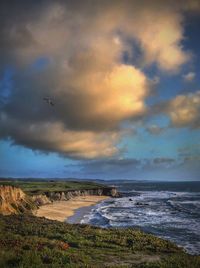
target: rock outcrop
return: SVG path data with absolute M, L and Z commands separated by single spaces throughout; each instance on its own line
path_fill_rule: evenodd
M 114 197 L 119 197 L 119 194 L 115 188 L 111 187 L 106 187 L 102 188 L 98 188 L 81 190 L 75 190 L 61 191 L 51 192 L 47 192 L 43 195 L 43 199 L 44 203 L 42 204 L 45 204 L 45 198 L 47 198 L 47 204 L 50 202 L 56 201 L 60 201 L 64 200 L 65 201 L 73 198 L 74 197 L 78 196 L 95 195 L 104 195 Z
M 23 213 L 23 212 L 27 211 L 31 211 L 35 207 L 34 203 L 31 198 L 24 193 L 21 189 L 13 186 L 5 185 L 0 185 L 0 213 L 4 215 L 15 214 Z
M 34 195 L 30 198 L 32 198 L 32 200 L 36 206 L 39 206 L 52 203 L 52 201 L 45 195 L 42 194 L 38 195 Z

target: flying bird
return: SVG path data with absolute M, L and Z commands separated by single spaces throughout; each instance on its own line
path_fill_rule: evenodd
M 47 102 L 49 105 L 54 106 L 55 105 L 50 97 L 44 97 L 43 100 Z

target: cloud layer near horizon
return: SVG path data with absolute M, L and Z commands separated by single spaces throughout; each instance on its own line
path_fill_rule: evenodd
M 191 1 L 189 5 L 181 2 L 172 6 L 162 1 L 97 1 L 93 4 L 89 1 L 78 1 L 74 3 L 70 1 L 41 1 L 41 6 L 31 1 L 23 1 L 18 5 L 10 5 L 9 1 L 2 1 L 1 6 L 2 13 L 0 33 L 1 39 L 0 50 L 2 61 L 0 68 L 2 76 L 6 66 L 14 66 L 12 81 L 8 98 L 1 102 L 0 111 L 0 137 L 5 138 L 9 137 L 16 143 L 35 149 L 46 151 L 54 151 L 74 158 L 88 158 L 107 157 L 118 153 L 117 144 L 126 131 L 121 127 L 122 123 L 129 120 L 133 121 L 144 116 L 148 110 L 146 99 L 150 96 L 153 83 L 144 72 L 143 68 L 155 63 L 162 72 L 173 73 L 179 72 L 181 66 L 191 59 L 191 54 L 183 50 L 181 43 L 184 37 L 182 11 L 187 9 L 199 10 L 198 1 Z M 187 103 L 187 109 L 195 100 L 190 97 L 178 98 L 168 103 L 167 111 L 173 124 L 180 126 L 191 123 L 184 119 L 184 112 L 179 104 L 181 102 Z M 46 96 L 50 96 L 54 99 L 55 107 L 48 106 L 42 99 Z M 122 57 L 127 54 L 132 63 L 125 64 Z M 196 108 L 190 121 L 195 121 Z M 136 52 L 139 46 L 140 53 Z

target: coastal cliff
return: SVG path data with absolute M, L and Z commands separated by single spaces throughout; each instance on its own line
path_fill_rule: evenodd
M 82 189 L 80 189 L 81 184 L 71 183 L 75 189 L 66 189 L 70 183 L 60 183 L 60 187 L 57 187 L 53 181 L 51 186 L 49 182 L 45 182 L 42 190 L 41 182 L 34 183 L 21 183 L 21 187 L 7 184 L 11 182 L 6 181 L 4 185 L 0 185 L 0 214 L 9 215 L 7 216 L 0 215 L 0 259 L 1 267 L 80 267 L 96 267 L 134 267 L 139 268 L 160 267 L 175 267 L 196 268 L 200 267 L 200 260 L 199 256 L 191 256 L 174 244 L 168 241 L 143 232 L 137 228 L 104 228 L 94 227 L 90 225 L 71 224 L 48 219 L 44 217 L 35 217 L 35 215 L 31 215 L 32 207 L 56 200 L 68 200 L 77 196 L 92 195 L 119 197 L 119 194 L 115 188 L 98 185 L 95 187 L 90 184 L 91 188 L 86 187 L 82 183 Z M 63 204 L 67 202 L 57 202 Z M 22 213 L 26 211 L 30 213 Z
M 59 191 L 49 191 L 39 194 L 32 192 L 31 195 L 24 192 L 21 188 L 13 186 L 7 185 L 0 185 L 0 214 L 6 215 L 13 214 L 17 214 L 26 212 L 30 212 L 37 207 L 42 205 L 49 204 L 55 201 L 66 201 L 78 196 L 84 196 L 93 195 L 102 196 L 102 195 L 114 197 L 119 197 L 119 194 L 115 188 L 111 187 L 106 187 L 90 189 L 73 190 Z
M 90 196 L 88 195 L 104 196 L 102 195 L 113 197 L 119 197 L 120 195 L 114 187 L 105 187 L 103 188 L 99 188 L 80 190 L 74 190 L 60 191 L 56 191 L 46 192 L 43 194 L 38 195 L 33 194 L 32 199 L 37 206 L 48 204 L 53 202 L 54 201 L 66 201 L 78 196 Z
M 32 210 L 35 206 L 34 203 L 31 198 L 27 195 L 19 188 L 13 186 L 5 185 L 0 185 L 0 214 L 6 215 L 13 214 L 23 213 L 23 212 Z

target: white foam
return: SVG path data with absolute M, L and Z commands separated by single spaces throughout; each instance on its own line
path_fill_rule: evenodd
M 183 246 L 191 252 L 200 251 L 200 242 L 195 241 L 200 238 L 200 224 L 196 215 L 194 217 L 190 212 L 190 206 L 192 205 L 196 206 L 195 213 L 200 205 L 200 194 L 195 193 L 162 191 L 138 191 L 139 195 L 130 196 L 126 197 L 107 200 L 95 206 L 93 210 L 81 220 L 81 223 L 95 224 L 103 227 L 110 226 L 116 227 L 135 226 L 143 228 L 161 236 L 177 243 L 178 244 Z M 193 206 L 191 211 L 194 212 Z M 137 202 L 142 204 L 137 204 Z

